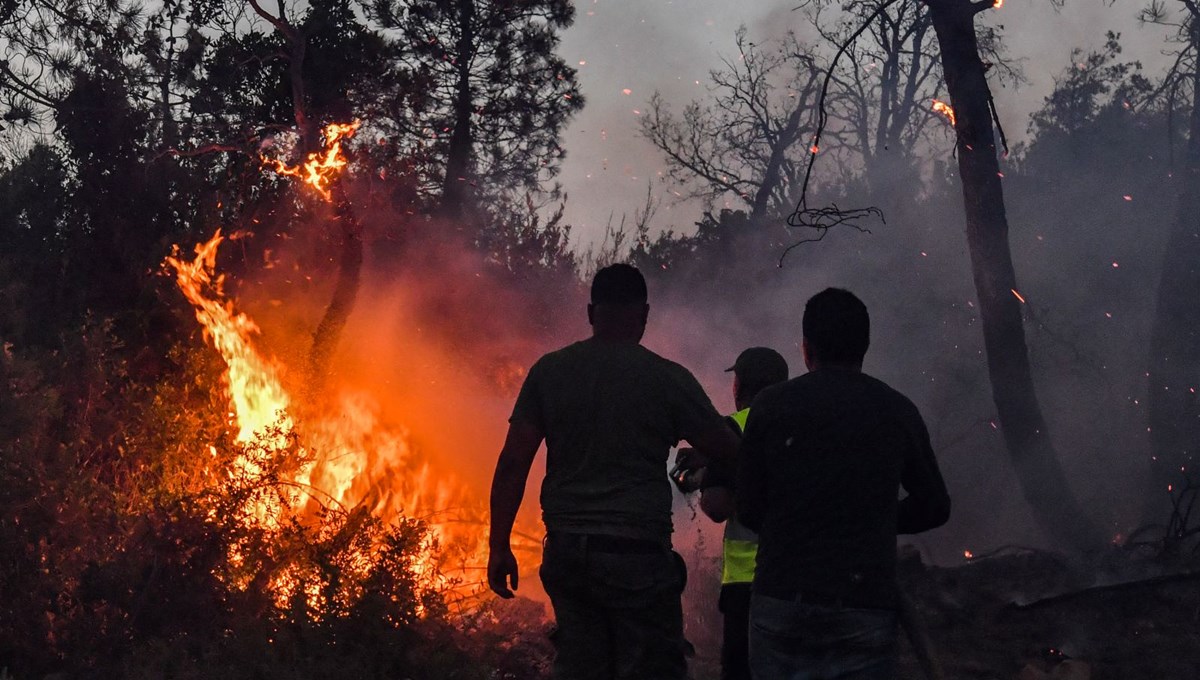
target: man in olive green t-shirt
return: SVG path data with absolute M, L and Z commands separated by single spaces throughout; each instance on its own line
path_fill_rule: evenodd
M 510 535 L 532 462 L 543 439 L 547 444 L 546 476 L 540 496 L 547 533 L 540 575 L 557 618 L 555 678 L 592 679 L 676 680 L 687 677 L 680 598 L 686 576 L 681 558 L 671 550 L 671 492 L 665 468 L 670 449 L 683 439 L 711 459 L 732 462 L 737 446 L 737 436 L 727 427 L 693 376 L 685 369 L 640 346 L 648 315 L 646 284 L 637 268 L 621 264 L 600 269 L 593 282 L 588 314 L 593 336 L 544 356 L 533 365 L 518 396 L 492 484 L 488 584 L 500 597 L 513 597 L 519 567 L 510 547 Z

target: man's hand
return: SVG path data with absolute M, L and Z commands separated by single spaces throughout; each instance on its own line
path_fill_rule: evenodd
M 685 495 L 695 492 L 700 489 L 705 471 L 706 459 L 693 449 L 684 447 L 678 450 L 675 464 L 669 472 L 669 476 L 680 492 Z
M 515 597 L 513 591 L 518 590 L 518 565 L 515 556 L 509 547 L 503 548 L 494 548 L 489 551 L 487 570 L 488 583 L 491 590 L 501 597 L 507 599 Z
M 690 447 L 682 447 L 678 449 L 676 456 L 676 468 L 686 471 L 694 471 L 707 466 L 708 462 L 707 457 L 700 452 Z

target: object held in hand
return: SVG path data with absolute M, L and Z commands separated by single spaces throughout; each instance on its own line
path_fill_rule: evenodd
M 688 494 L 699 490 L 704 477 L 706 461 L 692 448 L 681 448 L 676 455 L 676 463 L 670 470 L 669 475 L 672 481 L 682 494 Z

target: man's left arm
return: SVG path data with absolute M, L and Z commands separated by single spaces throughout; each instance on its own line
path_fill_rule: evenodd
M 914 534 L 942 526 L 949 518 L 951 503 L 931 445 L 929 435 L 924 422 L 916 408 L 912 406 L 912 413 L 904 422 L 907 443 L 901 478 L 901 483 L 908 495 L 900 501 L 897 525 L 897 534 Z

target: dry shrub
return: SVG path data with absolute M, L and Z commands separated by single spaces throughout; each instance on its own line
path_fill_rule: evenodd
M 214 392 L 215 358 L 182 345 L 164 353 L 170 363 L 141 372 L 105 323 L 81 331 L 72 364 L 51 353 L 24 356 L 7 346 L 0 356 L 0 545 L 0 666 L 23 678 L 58 672 L 70 677 L 157 678 L 293 678 L 297 677 L 440 678 L 536 677 L 545 664 L 544 617 L 521 605 L 451 614 L 431 578 L 425 556 L 437 549 L 423 522 L 405 518 L 388 524 L 360 509 L 307 504 L 305 512 L 276 522 L 254 510 L 296 497 L 287 472 L 301 461 L 296 447 L 280 452 L 238 445 L 226 431 L 224 397 Z

